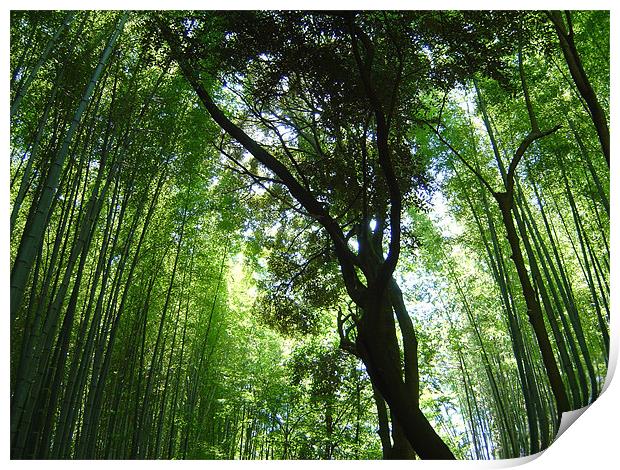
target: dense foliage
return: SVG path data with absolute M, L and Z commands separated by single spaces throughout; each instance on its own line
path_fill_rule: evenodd
M 601 393 L 609 354 L 609 13 L 601 12 L 372 11 L 368 12 L 218 12 L 12 11 L 10 64 L 11 458 L 248 459 L 508 458 L 539 452 L 554 441 L 561 413 L 590 404 Z

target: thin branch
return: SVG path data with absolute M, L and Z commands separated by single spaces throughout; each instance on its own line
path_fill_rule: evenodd
M 240 167 L 240 169 L 238 169 L 228 165 L 222 165 L 226 168 L 238 174 L 248 176 L 258 185 L 263 189 L 272 197 L 293 211 L 302 215 L 308 217 L 308 213 L 303 211 L 294 205 L 284 199 L 275 193 L 267 186 L 263 183 L 268 182 L 285 185 L 282 181 L 277 179 L 257 175 L 248 170 L 244 165 L 239 162 L 222 148 L 214 145 L 214 147 L 230 160 Z
M 478 101 L 478 105 L 482 114 L 483 119 L 495 158 L 496 162 L 501 174 L 502 181 L 505 181 L 506 175 L 505 166 L 499 151 L 499 146 L 497 140 L 496 140 L 492 122 L 487 110 L 485 101 L 475 76 L 474 75 L 473 80 L 474 87 Z M 468 106 L 468 112 L 469 110 L 469 104 Z
M 285 153 L 293 165 L 298 175 L 302 180 L 307 191 L 311 192 L 309 183 L 304 173 L 296 160 L 293 155 L 290 149 L 284 139 L 281 132 L 279 130 L 276 125 L 270 122 L 261 116 L 259 119 L 276 134 Z
M 440 124 L 441 126 L 441 121 L 446 102 L 447 102 L 448 92 L 447 90 L 444 94 L 442 101 L 442 105 L 441 105 L 438 117 L 437 132 L 439 132 Z
M 246 107 L 255 117 L 258 121 L 256 122 L 263 125 L 275 133 L 283 150 L 293 165 L 298 175 L 302 180 L 306 189 L 311 193 L 309 183 L 287 144 L 282 134 L 277 127 L 278 121 L 268 119 L 264 114 L 262 110 L 258 109 L 249 102 L 243 94 L 231 88 L 227 88 L 239 98 Z M 286 120 L 277 115 L 274 110 L 269 112 L 283 123 L 287 124 Z
M 387 26 L 387 32 L 391 40 L 397 51 L 398 65 L 396 77 L 393 85 L 387 119 L 387 129 L 391 128 L 391 123 L 397 100 L 399 88 L 403 78 L 404 62 L 402 49 L 400 46 L 400 42 L 393 35 L 390 27 L 391 23 L 387 17 L 386 12 L 383 12 L 384 21 Z
M 368 177 L 367 173 L 368 169 L 368 157 L 367 142 L 368 128 L 371 115 L 370 112 L 364 122 L 363 133 L 361 143 L 362 165 L 362 184 L 363 194 L 362 192 L 363 200 L 362 205 L 363 215 L 363 219 L 366 224 L 368 217 Z
M 304 274 L 310 264 L 321 256 L 326 255 L 330 251 L 329 247 L 323 247 L 323 248 L 307 258 L 305 262 L 300 266 L 298 271 L 294 275 L 290 277 L 287 283 L 283 286 L 281 285 L 277 290 L 283 289 L 285 292 L 289 290 L 293 284 L 300 276 Z
M 565 10 L 564 14 L 565 14 L 566 21 L 568 25 L 568 36 L 573 38 L 574 34 L 573 25 L 570 10 Z
M 553 133 L 560 129 L 562 125 L 557 125 L 545 131 L 530 132 L 521 143 L 514 156 L 509 166 L 508 171 L 506 185 L 506 189 L 509 194 L 514 190 L 514 176 L 517 166 L 530 145 L 535 141 Z
M 529 92 L 526 81 L 525 74 L 522 57 L 522 52 L 521 47 L 519 47 L 518 56 L 519 73 L 525 101 L 528 114 L 530 120 L 531 126 L 533 132 L 538 132 L 540 131 L 537 119 L 534 112 L 532 103 L 530 97 Z
M 337 319 L 337 330 L 339 335 L 340 341 L 340 348 L 348 352 L 357 357 L 359 357 L 357 349 L 355 343 L 348 338 L 348 333 L 352 330 L 349 327 L 345 332 L 344 324 L 349 318 L 353 318 L 352 312 L 348 315 L 343 315 L 342 306 L 337 307 L 338 312 Z

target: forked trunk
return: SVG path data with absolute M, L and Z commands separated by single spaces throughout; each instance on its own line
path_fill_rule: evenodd
M 356 344 L 357 350 L 364 364 L 372 382 L 386 401 L 394 418 L 400 425 L 404 434 L 415 452 L 421 459 L 454 459 L 452 452 L 433 428 L 416 403 L 418 398 L 410 393 L 410 389 L 404 382 L 392 306 L 385 292 L 367 296 L 372 306 L 366 309 L 359 323 Z

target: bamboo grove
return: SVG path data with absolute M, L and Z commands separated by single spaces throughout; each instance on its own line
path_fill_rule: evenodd
M 553 443 L 562 413 L 592 403 L 602 390 L 609 353 L 609 13 L 600 11 L 550 12 L 389 11 L 341 12 L 226 12 L 12 11 L 10 38 L 10 316 L 11 458 L 20 459 L 500 459 L 537 453 Z

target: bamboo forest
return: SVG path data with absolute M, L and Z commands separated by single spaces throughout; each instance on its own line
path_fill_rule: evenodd
M 10 438 L 11 459 L 355 459 L 506 459 L 538 453 L 553 443 L 563 413 L 589 405 L 601 394 L 609 358 L 610 258 L 609 11 L 31 11 L 10 12 Z

